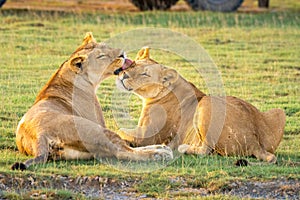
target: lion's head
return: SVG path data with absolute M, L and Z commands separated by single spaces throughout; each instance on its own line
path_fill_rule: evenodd
M 97 85 L 103 80 L 113 74 L 115 70 L 125 64 L 131 64 L 131 62 L 126 62 L 127 60 L 124 51 L 120 49 L 115 49 L 110 47 L 103 43 L 97 43 L 92 34 L 92 33 L 88 32 L 85 37 L 82 44 L 78 47 L 75 51 L 65 63 L 66 66 L 77 75 L 82 76 L 82 78 L 89 82 L 93 85 Z
M 101 81 L 113 74 L 115 70 L 121 67 L 126 68 L 131 64 L 131 60 L 127 59 L 123 50 L 119 49 L 115 49 L 108 46 L 103 43 L 97 43 L 92 34 L 93 33 L 87 32 L 82 44 L 72 54 L 68 60 L 63 63 L 59 69 L 55 72 L 51 78 L 43 88 L 40 92 L 36 99 L 36 102 L 49 96 L 66 96 L 66 92 L 58 92 L 58 88 L 64 87 L 63 91 L 69 88 L 68 90 L 74 92 L 69 94 L 69 96 L 74 96 L 75 91 L 73 91 L 73 88 L 79 88 L 78 92 L 83 91 L 89 91 L 90 93 L 94 93 L 96 87 L 97 88 Z
M 118 69 L 119 75 L 117 79 L 117 86 L 121 89 L 131 91 L 140 96 L 143 101 L 143 106 L 139 120 L 138 127 L 135 132 L 128 134 L 118 133 L 122 138 L 128 141 L 133 145 L 140 146 L 165 143 L 170 145 L 172 148 L 178 146 L 181 140 L 185 138 L 186 130 L 192 130 L 193 115 L 199 101 L 205 94 L 200 91 L 191 83 L 186 80 L 175 70 L 162 65 L 151 59 L 149 53 L 149 48 L 145 47 L 139 51 L 135 60 L 132 64 L 124 69 Z M 175 136 L 179 133 L 179 137 Z
M 178 73 L 173 69 L 168 68 L 158 63 L 150 58 L 149 47 L 145 47 L 139 51 L 135 60 L 131 65 L 126 68 L 122 70 L 118 70 L 119 75 L 117 79 L 117 88 L 124 89 L 128 91 L 132 91 L 143 98 L 159 98 L 169 93 L 170 89 L 169 87 L 178 79 Z

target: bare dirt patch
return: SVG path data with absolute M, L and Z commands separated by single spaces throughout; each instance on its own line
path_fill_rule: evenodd
M 222 193 L 235 196 L 242 197 L 256 198 L 271 199 L 299 199 L 300 197 L 300 182 L 299 180 L 291 179 L 275 179 L 271 181 L 259 181 L 239 182 L 234 182 L 228 185 Z
M 21 195 L 37 198 L 50 198 L 53 193 L 38 192 L 41 190 L 67 190 L 72 192 L 75 194 L 80 194 L 88 198 L 122 199 L 132 199 L 155 198 L 144 194 L 139 193 L 134 189 L 135 185 L 141 183 L 142 180 L 130 178 L 120 180 L 112 178 L 97 176 L 84 176 L 72 177 L 64 175 L 53 175 L 44 177 L 31 175 L 30 174 L 26 175 L 6 174 L 0 174 L 0 199 L 6 198 L 4 192 L 14 192 Z M 225 187 L 214 191 L 204 188 L 197 188 L 184 184 L 188 181 L 180 179 L 183 185 L 183 187 L 174 188 L 168 192 L 170 197 L 183 196 L 181 195 L 200 197 L 221 194 L 240 197 L 272 199 L 299 199 L 300 195 L 300 181 L 295 179 L 276 179 L 268 181 L 252 181 L 242 182 L 240 181 L 232 182 Z

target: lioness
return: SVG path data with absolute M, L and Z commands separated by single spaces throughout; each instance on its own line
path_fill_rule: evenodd
M 104 44 L 96 42 L 91 33 L 87 33 L 82 43 L 70 57 L 69 59 L 62 64 L 38 94 L 33 105 L 23 117 L 17 126 L 16 137 L 17 147 L 21 153 L 34 156 L 34 159 L 30 159 L 23 163 L 15 163 L 11 168 L 24 170 L 33 164 L 43 163 L 50 159 L 90 159 L 96 157 L 115 157 L 119 159 L 142 160 L 152 159 L 152 160 L 172 158 L 172 151 L 167 147 L 161 145 L 157 145 L 141 148 L 131 148 L 115 133 L 106 128 L 102 113 L 101 108 L 96 95 L 96 91 L 101 81 L 109 76 L 113 74 L 114 70 L 123 65 L 123 67 L 131 63 L 131 60 L 126 59 L 122 50 L 110 48 Z
M 164 143 L 173 148 L 178 148 L 179 152 L 190 154 L 198 154 L 203 155 L 212 153 L 214 151 L 221 155 L 227 155 L 254 156 L 258 159 L 272 163 L 277 162 L 274 153 L 280 142 L 283 136 L 285 121 L 285 114 L 283 110 L 279 109 L 273 109 L 267 112 L 261 112 L 252 105 L 238 98 L 229 96 L 222 98 L 207 96 L 196 88 L 193 84 L 187 81 L 174 70 L 159 64 L 150 58 L 149 53 L 149 48 L 145 48 L 140 50 L 133 64 L 125 70 L 117 70 L 119 73 L 117 84 L 119 88 L 132 91 L 143 99 L 143 106 L 137 129 L 118 132 L 120 136 L 135 146 L 141 146 L 153 144 L 160 144 Z M 218 111 L 226 108 L 226 116 L 222 119 L 221 115 Z M 212 107 L 214 107 L 214 119 L 212 119 Z

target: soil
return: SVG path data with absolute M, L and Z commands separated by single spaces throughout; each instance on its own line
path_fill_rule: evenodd
M 142 180 L 129 178 L 120 180 L 109 178 L 105 178 L 98 176 L 84 176 L 72 177 L 61 175 L 56 175 L 41 177 L 36 177 L 33 175 L 24 175 L 8 174 L 2 173 L 0 176 L 0 199 L 5 199 L 4 191 L 18 193 L 28 198 L 41 199 L 57 198 L 56 194 L 49 192 L 45 192 L 45 188 L 49 190 L 66 190 L 71 191 L 75 194 L 80 194 L 88 198 L 119 199 L 119 200 L 132 199 L 157 199 L 155 197 L 139 193 L 134 189 L 137 184 L 141 183 Z M 236 181 L 232 182 L 222 189 L 217 189 L 214 191 L 204 188 L 196 188 L 186 184 L 188 182 L 183 177 L 169 180 L 174 182 L 178 181 L 182 185 L 177 188 L 168 191 L 168 196 L 171 197 L 182 196 L 184 194 L 189 196 L 198 197 L 210 196 L 220 194 L 248 198 L 275 199 L 300 199 L 300 181 L 293 179 L 276 179 L 262 182 L 260 181 L 250 181 L 246 182 Z

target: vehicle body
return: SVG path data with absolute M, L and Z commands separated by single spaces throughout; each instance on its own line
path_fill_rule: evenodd
M 237 10 L 240 5 L 242 4 L 243 0 L 186 0 L 186 2 L 190 5 L 193 10 L 208 10 L 212 11 L 229 12 Z M 177 3 L 179 1 L 177 0 L 130 0 L 132 3 L 142 11 L 151 10 L 166 10 Z

